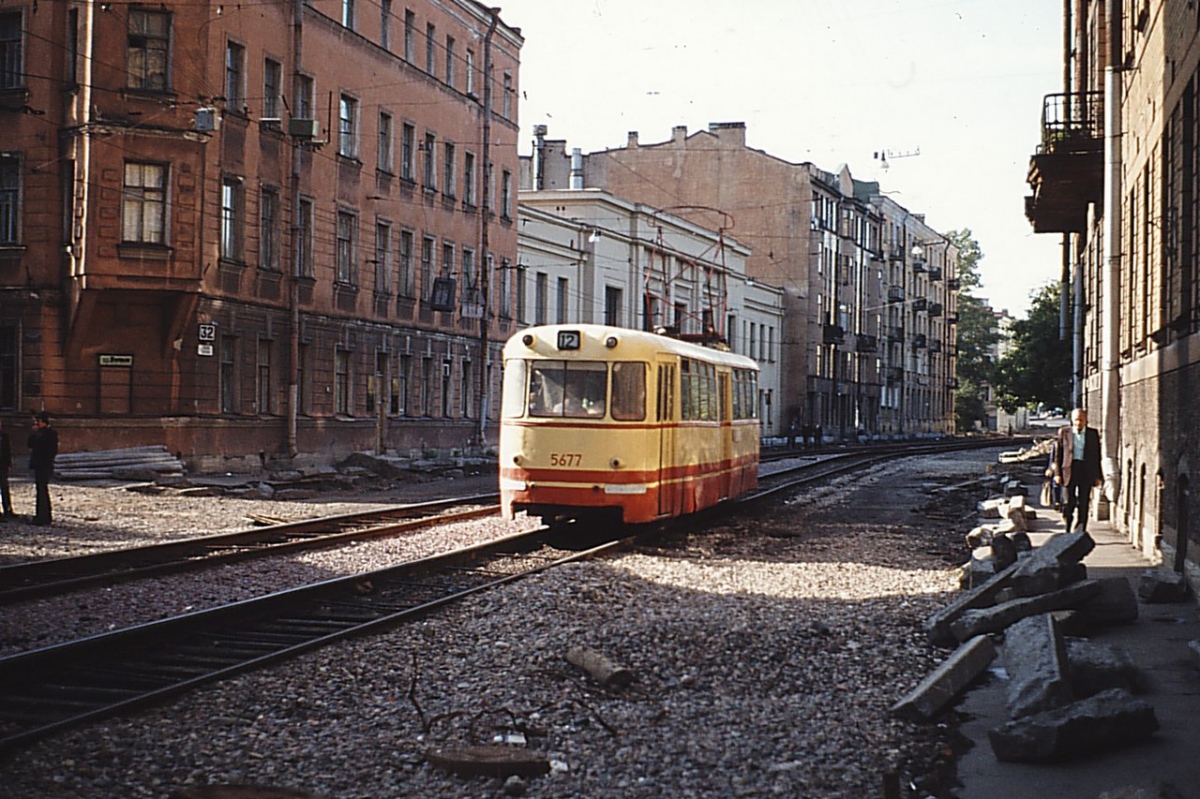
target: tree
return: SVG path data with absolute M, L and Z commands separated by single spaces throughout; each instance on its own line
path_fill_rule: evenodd
M 969 229 L 948 232 L 946 236 L 958 250 L 958 265 L 957 276 L 959 281 L 956 371 L 958 386 L 955 402 L 956 425 L 959 430 L 971 430 L 977 422 L 986 422 L 986 409 L 983 399 L 983 386 L 993 380 L 994 366 L 990 353 L 991 348 L 998 340 L 993 313 L 986 301 L 973 295 L 972 291 L 980 287 L 979 263 L 985 255 Z
M 1060 285 L 1052 282 L 1034 292 L 1028 317 L 1012 324 L 1012 348 L 999 362 L 994 383 L 1000 405 L 1010 413 L 1020 407 L 1041 403 L 1048 406 L 1067 407 L 1070 403 L 1072 378 L 1072 353 L 1070 343 L 1059 339 L 1059 315 Z

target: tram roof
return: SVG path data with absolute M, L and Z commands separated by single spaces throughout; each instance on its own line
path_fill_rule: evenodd
M 523 336 L 534 334 L 533 354 L 542 357 L 561 357 L 565 353 L 577 353 L 595 356 L 604 356 L 603 360 L 612 360 L 615 356 L 632 360 L 647 358 L 652 352 L 661 352 L 723 364 L 733 367 L 758 370 L 758 364 L 748 357 L 731 352 L 680 340 L 667 335 L 628 328 L 591 324 L 557 324 L 530 327 L 520 331 L 509 338 L 504 348 L 505 357 L 519 357 L 530 354 L 530 347 L 523 342 Z M 559 332 L 579 332 L 581 339 L 579 350 L 560 350 L 557 345 Z M 619 353 L 606 346 L 604 341 L 611 336 L 617 336 Z

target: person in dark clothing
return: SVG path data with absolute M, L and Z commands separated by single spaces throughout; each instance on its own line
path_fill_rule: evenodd
M 10 437 L 0 422 L 0 505 L 3 511 L 3 518 L 8 519 L 14 516 L 12 504 L 9 477 L 12 465 L 12 454 Z
M 54 464 L 58 449 L 58 433 L 51 427 L 49 414 L 43 411 L 34 415 L 33 430 L 28 440 L 30 452 L 30 467 L 34 474 L 36 491 L 36 510 L 33 523 L 37 525 L 48 525 L 52 522 L 49 489 L 49 483 L 54 473 Z
M 1087 426 L 1087 411 L 1077 407 L 1071 413 L 1071 424 L 1062 428 L 1058 436 L 1058 456 L 1054 464 L 1055 482 L 1065 490 L 1063 513 L 1067 533 L 1071 531 L 1073 519 L 1078 518 L 1078 529 L 1086 532 L 1091 488 L 1101 485 L 1102 475 L 1099 434 L 1096 429 Z

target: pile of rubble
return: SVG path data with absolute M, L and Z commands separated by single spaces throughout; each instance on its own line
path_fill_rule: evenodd
M 1001 761 L 1052 762 L 1144 741 L 1159 728 L 1152 705 L 1136 697 L 1139 675 L 1124 651 L 1088 640 L 1085 636 L 1108 625 L 1133 623 L 1138 619 L 1138 595 L 1146 602 L 1181 601 L 1188 592 L 1181 575 L 1153 569 L 1142 575 L 1136 594 L 1127 577 L 1090 579 L 1082 560 L 1096 545 L 1086 532 L 1052 534 L 1040 547 L 1032 547 L 1028 533 L 1034 512 L 1026 506 L 1023 488 L 1011 477 L 1000 482 L 1005 495 L 981 502 L 977 508 L 984 521 L 966 536 L 973 555 L 963 571 L 963 592 L 924 623 L 930 643 L 955 650 L 931 675 L 892 707 L 893 714 L 912 720 L 933 720 L 1000 657 L 1007 676 L 1007 722 L 988 731 L 994 755 Z

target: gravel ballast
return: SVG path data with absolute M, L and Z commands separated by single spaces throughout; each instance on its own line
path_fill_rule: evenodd
M 571 565 L 478 596 L 395 632 L 336 645 L 281 665 L 194 691 L 172 703 L 71 731 L 21 750 L 0 764 L 0 797 L 166 797 L 187 786 L 236 783 L 289 788 L 341 799 L 404 797 L 842 797 L 879 796 L 890 772 L 906 797 L 941 794 L 948 732 L 940 725 L 917 725 L 890 717 L 887 709 L 946 656 L 926 645 L 920 623 L 958 587 L 953 558 L 962 555 L 962 531 L 911 511 L 929 500 L 924 488 L 977 476 L 996 453 L 977 452 L 890 463 L 822 489 L 805 491 L 786 505 L 676 535 L 607 560 Z M 234 599 L 266 582 L 291 583 L 311 567 L 329 576 L 462 543 L 514 530 L 500 520 L 457 525 L 422 541 L 363 556 L 367 545 L 313 554 L 248 575 L 221 569 L 199 584 L 176 578 L 5 608 L 0 642 L 9 652 L 79 635 L 81 629 L 128 623 L 157 600 L 158 611 Z M 488 744 L 510 740 L 547 756 L 551 774 L 519 780 L 453 776 L 424 762 L 432 747 Z M 187 498 L 203 505 L 191 534 L 243 527 L 246 512 L 294 518 L 335 513 L 351 503 L 275 503 L 223 498 Z M 65 488 L 56 509 L 67 527 L 99 528 L 115 489 Z M 627 667 L 635 677 L 627 688 L 602 688 L 564 660 L 573 647 L 588 647 Z M 186 515 L 177 511 L 102 537 L 137 544 L 169 518 L 178 532 Z M 70 508 L 85 490 L 113 492 L 91 499 L 92 523 Z M 135 518 L 139 506 L 176 500 L 143 497 L 113 513 Z M 33 553 L 6 539 L 0 553 L 9 562 Z

